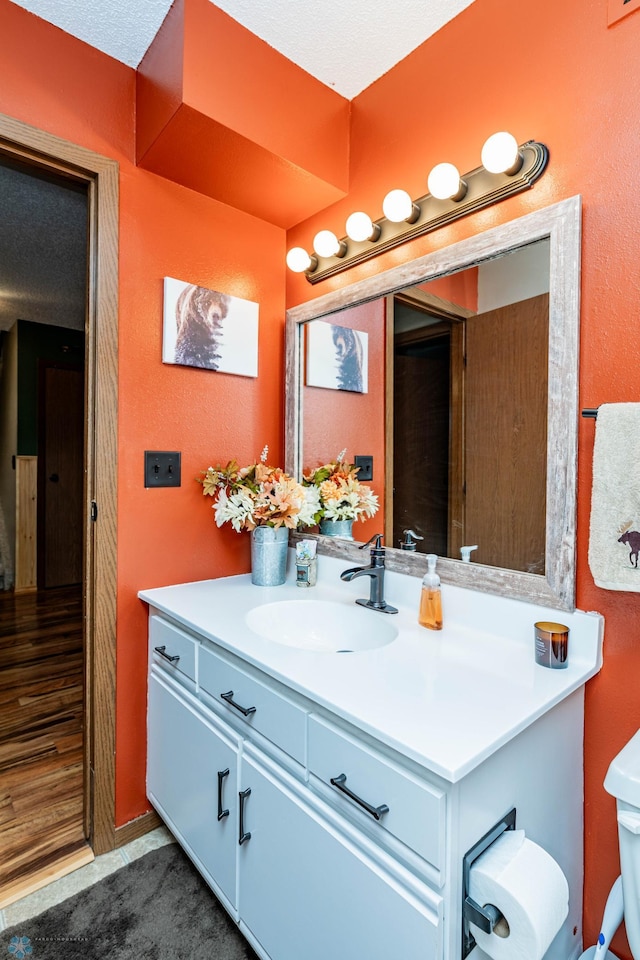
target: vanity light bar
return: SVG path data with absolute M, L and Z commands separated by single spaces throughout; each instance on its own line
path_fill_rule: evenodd
M 398 223 L 390 221 L 385 216 L 373 222 L 374 228 L 372 239 L 361 241 L 355 241 L 345 236 L 340 242 L 339 255 L 324 257 L 315 255 L 310 258 L 311 264 L 304 272 L 308 281 L 313 284 L 345 270 L 409 240 L 413 239 L 478 210 L 530 188 L 545 170 L 549 154 L 546 146 L 536 141 L 528 141 L 517 148 L 522 161 L 516 170 L 499 173 L 490 173 L 483 165 L 460 177 L 467 189 L 460 198 L 438 199 L 429 193 L 413 202 L 413 207 L 419 209 L 419 215 Z

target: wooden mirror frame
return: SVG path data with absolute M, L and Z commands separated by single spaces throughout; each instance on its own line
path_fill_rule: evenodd
M 575 534 L 578 413 L 578 363 L 580 296 L 581 196 L 575 196 L 434 252 L 288 310 L 286 317 L 285 411 L 285 470 L 299 479 L 302 471 L 303 351 L 302 324 L 351 306 L 485 262 L 546 238 L 550 247 L 548 409 L 545 575 L 537 575 L 440 557 L 438 567 L 443 582 L 566 610 L 575 609 Z M 426 570 L 426 555 L 387 548 L 387 569 L 421 577 Z M 342 558 L 349 564 L 364 562 L 357 544 L 318 535 L 318 553 Z M 292 533 L 293 541 L 310 534 Z

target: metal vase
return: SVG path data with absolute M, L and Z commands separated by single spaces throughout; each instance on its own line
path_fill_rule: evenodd
M 345 539 L 353 540 L 352 530 L 353 520 L 342 520 L 334 521 L 324 519 L 320 521 L 320 534 Z
M 263 586 L 277 586 L 285 583 L 288 548 L 289 530 L 285 527 L 274 528 L 267 526 L 257 526 L 251 533 L 251 582 L 256 585 Z

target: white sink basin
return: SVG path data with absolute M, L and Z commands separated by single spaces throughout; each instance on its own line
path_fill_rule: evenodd
M 285 600 L 255 607 L 246 615 L 245 623 L 256 633 L 262 637 L 284 645 L 308 651 L 334 653 L 351 653 L 369 650 L 387 645 L 396 638 L 398 631 L 385 614 L 363 609 L 354 604 L 325 601 Z

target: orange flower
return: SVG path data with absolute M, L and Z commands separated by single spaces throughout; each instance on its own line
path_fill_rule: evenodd
M 278 467 L 270 467 L 265 462 L 268 447 L 264 447 L 260 462 L 240 468 L 234 459 L 225 467 L 209 467 L 199 479 L 203 486 L 203 493 L 217 498 L 214 507 L 217 526 L 230 522 L 236 531 L 251 530 L 260 525 L 268 525 L 275 528 L 283 526 L 293 530 L 299 525 L 308 525 L 313 522 L 304 487 Z

